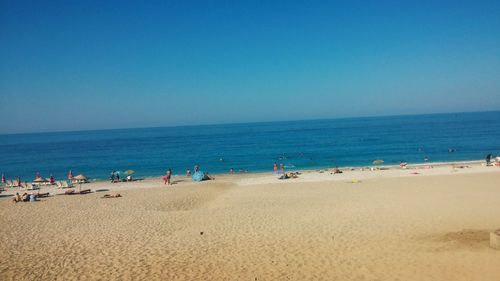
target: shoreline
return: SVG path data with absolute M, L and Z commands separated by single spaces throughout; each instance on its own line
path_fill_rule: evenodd
M 163 183 L 162 176 L 152 177 L 147 177 L 128 182 L 124 181 L 112 183 L 108 180 L 95 179 L 83 184 L 75 184 L 70 188 L 59 188 L 54 185 L 42 185 L 39 189 L 29 190 L 17 187 L 11 188 L 6 188 L 0 195 L 0 200 L 10 198 L 17 192 L 21 194 L 25 192 L 29 194 L 34 193 L 44 193 L 49 192 L 50 196 L 61 195 L 67 190 L 89 189 L 93 192 L 108 192 L 167 187 L 178 187 L 203 184 L 207 182 L 220 183 L 231 183 L 237 186 L 260 185 L 264 184 L 301 183 L 340 181 L 347 182 L 358 182 L 375 178 L 390 178 L 419 175 L 424 176 L 453 174 L 460 171 L 462 173 L 484 173 L 500 171 L 500 167 L 492 166 L 488 168 L 482 160 L 474 160 L 472 161 L 440 162 L 409 164 L 404 168 L 397 165 L 377 165 L 358 167 L 338 167 L 343 172 L 339 174 L 334 174 L 330 171 L 334 168 L 322 169 L 285 170 L 286 173 L 292 171 L 299 174 L 297 178 L 282 180 L 277 179 L 279 174 L 272 172 L 236 173 L 232 174 L 228 173 L 210 174 L 215 180 L 199 182 L 195 182 L 189 177 L 174 174 L 172 178 L 173 185 L 168 186 Z
M 483 160 L 467 160 L 465 161 L 435 162 L 414 163 L 407 165 L 407 170 L 414 169 L 419 169 L 426 166 L 433 166 L 437 167 L 451 165 L 469 165 L 480 164 L 486 162 Z M 401 169 L 400 165 L 395 164 L 393 165 L 387 165 L 355 166 L 338 166 L 339 169 L 343 171 L 354 171 L 362 169 L 365 171 L 370 170 L 371 167 L 378 170 L 397 169 Z M 236 172 L 232 174 L 228 172 L 214 173 L 207 173 L 210 175 L 215 177 L 226 176 L 258 176 L 263 175 L 276 174 L 270 168 L 269 171 L 243 172 Z M 293 169 L 285 169 L 285 172 L 299 172 L 303 173 L 323 171 L 325 172 L 336 167 L 333 166 L 327 166 L 329 167 L 317 168 Z M 156 176 L 148 176 L 138 179 L 141 180 L 147 180 L 160 179 L 164 174 Z M 108 181 L 108 179 L 93 179 L 92 182 L 103 182 Z M 173 178 L 178 177 L 186 177 L 186 175 L 177 174 L 173 174 Z

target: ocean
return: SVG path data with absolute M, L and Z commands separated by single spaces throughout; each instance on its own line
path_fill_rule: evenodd
M 53 175 L 58 179 L 65 179 L 70 168 L 74 175 L 82 173 L 93 179 L 107 179 L 112 170 L 121 171 L 131 169 L 136 171 L 135 177 L 161 176 L 170 167 L 175 175 L 183 174 L 197 163 L 202 170 L 211 173 L 226 173 L 232 168 L 238 172 L 255 172 L 272 171 L 273 163 L 283 163 L 288 170 L 305 169 L 317 169 L 338 166 L 370 166 L 374 160 L 381 159 L 387 164 L 399 164 L 401 160 L 410 163 L 423 163 L 425 157 L 431 162 L 477 160 L 482 159 L 489 153 L 500 155 L 500 111 L 492 112 L 438 114 L 298 121 L 194 126 L 45 133 L 0 135 L 0 171 L 9 179 L 14 179 L 18 176 L 27 181 L 34 179 L 37 172 L 46 177 Z

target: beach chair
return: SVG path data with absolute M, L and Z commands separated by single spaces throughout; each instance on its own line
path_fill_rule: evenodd
M 64 194 L 67 195 L 81 195 L 91 193 L 91 190 L 89 189 L 81 190 L 77 191 L 73 189 L 69 190 L 66 190 Z
M 36 190 L 41 188 L 37 185 L 35 185 L 31 183 L 27 183 L 26 187 L 24 188 L 27 190 Z

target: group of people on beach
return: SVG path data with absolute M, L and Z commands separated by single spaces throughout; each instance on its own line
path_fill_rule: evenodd
M 134 181 L 131 174 L 125 175 L 127 176 L 123 179 L 120 178 L 120 172 L 113 170 L 110 175 L 110 179 L 111 183 L 115 183 L 123 181 Z
M 15 187 L 28 188 L 30 184 L 26 181 L 22 181 L 20 176 L 17 177 L 16 180 L 8 181 L 5 177 L 3 173 L 1 179 L 1 184 L 10 187 Z M 49 181 L 40 176 L 40 175 L 37 171 L 33 184 L 40 185 L 55 185 L 56 183 L 55 179 L 53 175 L 50 175 Z
M 193 172 L 189 169 L 186 170 L 186 177 L 191 177 L 193 181 L 200 181 L 211 180 L 215 179 L 215 178 L 211 176 L 206 172 L 200 171 L 200 167 L 197 163 L 194 167 Z M 173 184 L 172 177 L 173 176 L 171 168 L 168 168 L 166 171 L 164 176 L 162 176 L 165 185 L 171 185 Z
M 500 156 L 495 157 L 491 153 L 487 155 L 485 161 L 486 159 L 486 164 L 487 166 L 491 166 L 495 165 L 496 166 L 500 166 Z
M 278 168 L 278 164 L 275 162 L 274 161 L 273 168 L 274 173 L 279 174 L 283 174 L 284 172 L 284 164 L 282 163 L 279 164 L 279 171 Z
M 38 200 L 38 198 L 48 197 L 49 195 L 49 193 L 48 192 L 44 193 L 33 193 L 29 194 L 26 192 L 24 192 L 21 196 L 20 194 L 16 192 L 16 193 L 14 196 L 13 201 L 14 203 L 23 202 L 34 202 Z

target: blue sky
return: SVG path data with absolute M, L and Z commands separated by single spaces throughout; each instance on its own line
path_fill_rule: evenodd
M 0 133 L 162 126 L 388 115 L 447 112 L 500 110 L 500 1 L 265 1 L 37 1 L 1 0 L 0 8 Z

